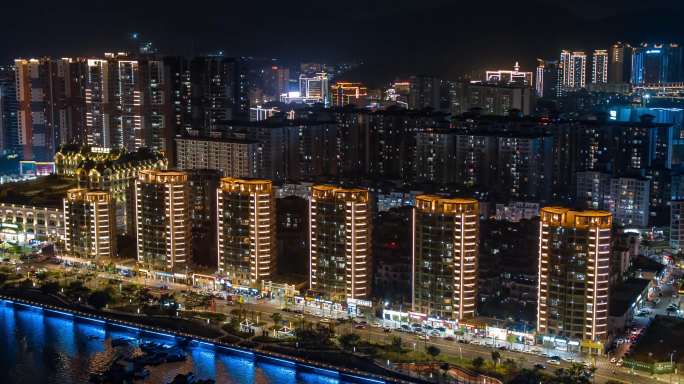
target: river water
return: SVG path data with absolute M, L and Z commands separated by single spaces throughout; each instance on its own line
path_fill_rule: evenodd
M 166 344 L 175 344 L 174 338 L 144 334 L 123 328 L 54 314 L 35 308 L 31 308 L 0 301 L 0 384 L 31 384 L 35 383 L 50 384 L 87 383 L 91 374 L 104 371 L 117 353 L 116 349 L 111 346 L 111 339 L 125 338 L 154 341 Z M 214 379 L 218 383 L 262 384 L 275 383 L 282 384 L 299 383 L 328 384 L 349 383 L 338 378 L 279 364 L 273 364 L 234 354 L 193 342 L 184 348 L 189 358 L 182 362 L 162 364 L 156 367 L 149 367 L 150 375 L 143 383 L 169 383 L 177 374 L 192 372 L 200 379 Z

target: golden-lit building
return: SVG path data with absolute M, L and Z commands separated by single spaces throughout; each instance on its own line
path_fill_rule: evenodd
M 191 224 L 190 220 L 188 175 L 183 171 L 141 170 L 138 174 L 135 190 L 137 254 L 139 265 L 149 271 L 183 272 L 191 257 Z
M 64 227 L 65 249 L 68 256 L 91 259 L 104 258 L 110 258 L 116 256 L 116 222 L 114 202 L 109 193 L 105 191 L 92 191 L 82 188 L 69 189 L 64 200 Z
M 431 195 L 418 195 L 413 211 L 412 226 L 413 259 L 412 303 L 413 311 L 423 313 L 429 316 L 442 319 L 460 320 L 474 317 L 476 308 L 479 247 L 479 205 L 477 200 L 468 198 L 449 198 Z
M 546 207 L 541 209 L 540 240 L 539 247 L 537 332 L 546 337 L 544 342 L 552 344 L 580 343 L 582 350 L 600 352 L 607 339 L 608 333 L 609 273 L 610 266 L 612 215 L 605 211 L 575 211 L 560 207 Z
M 134 199 L 135 181 L 139 172 L 146 169 L 166 169 L 168 163 L 163 153 L 149 150 L 144 148 L 134 152 L 126 152 L 122 150 L 75 145 L 63 145 L 54 156 L 56 173 L 62 176 L 76 179 L 78 187 L 93 190 L 101 190 L 109 192 L 116 205 L 117 227 L 121 233 L 135 234 L 135 204 Z
M 270 277 L 275 268 L 276 258 L 275 225 L 275 200 L 271 181 L 263 179 L 241 179 L 228 177 L 222 178 L 217 193 L 217 222 L 218 274 L 225 277 L 235 286 L 241 286 L 257 288 L 262 281 Z
M 371 216 L 368 189 L 344 188 L 326 185 L 315 185 L 311 189 L 309 212 L 310 218 L 310 288 L 334 300 L 355 299 L 365 299 L 369 297 L 371 276 Z
M 360 107 L 364 107 L 365 99 L 368 94 L 367 87 L 361 83 L 351 82 L 338 82 L 330 86 L 331 103 L 333 107 L 339 107 L 347 105 L 355 105 Z

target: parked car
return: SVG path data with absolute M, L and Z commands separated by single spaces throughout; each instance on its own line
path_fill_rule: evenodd
M 546 369 L 546 366 L 542 364 L 538 363 L 536 364 L 534 364 L 534 368 L 536 369 L 543 370 L 541 369 Z
M 556 365 L 560 365 L 560 361 L 558 360 L 552 359 L 551 359 L 547 360 L 548 365 L 549 364 Z

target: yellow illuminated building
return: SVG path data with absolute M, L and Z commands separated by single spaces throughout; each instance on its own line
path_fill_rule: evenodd
M 370 293 L 371 251 L 371 216 L 368 189 L 344 188 L 326 185 L 315 185 L 311 189 L 309 212 L 310 212 L 310 288 L 334 300 L 355 299 L 367 299 Z
M 136 231 L 138 263 L 143 267 L 156 271 L 163 271 L 172 272 L 183 271 L 191 257 L 191 247 L 188 176 L 185 172 L 175 171 L 149 170 L 141 170 L 136 181 L 135 201 L 136 205 Z
M 553 343 L 582 342 L 582 346 L 586 349 L 594 350 L 608 339 L 608 326 L 609 270 L 611 246 L 612 215 L 605 211 L 575 211 L 560 207 L 546 207 L 541 209 L 538 276 L 539 274 L 538 297 L 537 331 Z
M 479 244 L 479 205 L 477 200 L 466 198 L 448 198 L 430 195 L 418 195 L 413 211 L 412 224 L 413 261 L 412 302 L 413 311 L 423 313 L 436 318 L 458 320 L 474 317 L 476 308 Z
M 262 179 L 241 179 L 228 177 L 221 180 L 217 193 L 217 211 L 218 234 L 217 238 L 218 260 L 218 274 L 230 280 L 233 286 L 248 286 L 256 289 L 262 281 L 270 277 L 275 268 L 276 258 L 275 227 L 275 200 L 271 181 Z
M 91 191 L 82 188 L 68 189 L 64 202 L 64 213 L 65 249 L 68 256 L 93 259 L 100 258 L 110 258 L 116 256 L 116 222 L 114 202 L 109 193 L 104 191 Z

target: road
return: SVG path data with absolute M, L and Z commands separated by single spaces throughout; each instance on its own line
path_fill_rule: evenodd
M 361 330 L 352 328 L 351 322 L 336 326 L 336 330 L 339 334 L 345 328 L 357 333 L 364 339 L 374 342 L 383 343 L 389 343 L 392 336 L 399 336 L 405 346 L 419 349 L 431 344 L 437 346 L 443 353 L 467 359 L 481 357 L 486 360 L 491 359 L 491 352 L 496 350 L 490 347 L 473 344 L 465 344 L 438 338 L 432 338 L 428 341 L 420 340 L 415 335 L 394 331 L 388 334 L 380 328 L 370 327 Z M 611 380 L 618 380 L 628 383 L 640 384 L 653 383 L 659 379 L 664 382 L 669 382 L 669 375 L 661 375 L 657 378 L 641 372 L 615 366 L 609 363 L 608 358 L 600 355 L 589 362 L 596 367 L 595 382 L 602 383 Z M 548 358 L 528 352 L 523 352 L 508 350 L 498 350 L 502 360 L 512 359 L 520 366 L 532 369 L 536 363 L 546 365 L 546 370 L 551 371 L 557 368 L 568 367 L 572 364 L 562 361 L 559 366 L 547 363 Z M 248 311 L 254 311 L 262 314 L 262 321 L 269 321 L 272 313 L 280 313 L 283 319 L 290 322 L 294 325 L 301 321 L 301 315 L 282 311 L 282 306 L 262 301 L 258 303 L 249 303 L 241 304 L 242 308 Z M 183 284 L 168 283 L 135 277 L 131 278 L 103 272 L 98 272 L 98 278 L 120 280 L 130 283 L 135 283 L 153 288 L 158 288 L 164 286 L 174 290 L 183 291 L 191 290 L 200 291 Z M 239 306 L 230 304 L 224 300 L 216 299 L 215 304 L 215 311 L 228 314 Z M 669 300 L 664 299 L 658 307 L 658 313 L 669 305 Z M 684 376 L 674 375 L 672 383 L 684 383 Z M 306 320 L 315 323 L 320 322 L 321 318 L 306 315 Z M 671 299 L 672 291 L 663 290 L 663 297 Z M 53 266 L 57 269 L 64 268 L 59 266 Z

